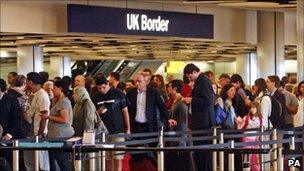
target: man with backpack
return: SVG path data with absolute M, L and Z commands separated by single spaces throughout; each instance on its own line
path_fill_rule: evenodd
M 277 89 L 280 87 L 280 80 L 278 76 L 272 75 L 267 77 L 266 83 L 269 95 L 271 99 L 271 114 L 269 118 L 274 128 L 284 128 L 285 126 L 284 118 L 286 113 L 286 108 L 285 106 L 286 102 L 285 97 L 282 92 Z

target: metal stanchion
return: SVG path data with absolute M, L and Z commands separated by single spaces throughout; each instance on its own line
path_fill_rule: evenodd
M 272 146 L 273 148 L 271 160 L 273 160 L 272 165 L 272 170 L 276 171 L 278 167 L 277 164 L 277 144 L 273 144 Z M 272 140 L 275 140 L 273 141 L 277 140 L 277 131 L 274 127 L 272 134 Z
M 295 137 L 294 136 L 290 137 L 290 139 L 289 146 L 290 150 L 295 150 Z M 292 166 L 288 169 L 291 171 L 295 171 L 295 167 L 293 166 Z
M 216 171 L 217 169 L 217 153 L 215 150 L 212 155 L 213 156 L 212 161 L 212 167 L 213 171 Z M 213 128 L 213 136 L 215 136 L 216 138 L 217 134 L 217 128 Z M 213 144 L 217 144 L 217 140 L 215 137 L 213 140 Z
M 220 171 L 224 171 L 224 152 L 222 151 L 220 152 L 219 153 L 219 169 Z M 222 133 L 220 133 L 220 138 L 219 142 L 220 144 L 224 144 L 224 134 Z
M 17 150 L 13 150 L 13 170 L 19 170 L 19 151 Z M 15 140 L 13 143 L 13 147 L 18 147 L 19 142 L 17 141 L 19 140 Z
M 157 156 L 158 164 L 158 171 L 163 171 L 164 169 L 164 151 L 159 151 Z M 164 127 L 162 126 L 159 132 L 159 145 L 158 143 L 159 148 L 163 148 L 164 147 L 163 143 L 164 145 L 163 138 L 164 134 L 163 131 Z
M 37 150 L 35 150 L 35 170 L 39 170 L 39 159 L 40 161 L 39 156 L 39 151 Z M 36 136 L 35 139 L 36 139 L 36 143 L 39 143 L 39 136 Z
M 75 159 L 75 164 L 74 162 L 75 166 L 73 167 L 75 167 L 75 171 L 81 171 L 82 169 L 81 157 L 81 153 L 80 152 L 76 154 Z
M 260 154 L 260 168 L 261 170 L 265 170 L 264 165 L 264 155 L 262 154 Z M 263 142 L 264 141 L 264 137 L 262 134 L 260 137 L 260 141 Z M 264 126 L 262 126 L 260 132 L 263 133 L 264 131 Z M 261 145 L 261 148 L 263 149 L 266 147 L 263 145 Z
M 279 147 L 278 150 L 278 169 L 277 167 L 278 171 L 283 171 L 284 169 L 284 157 L 282 153 L 282 151 L 283 147 Z
M 106 170 L 106 151 L 104 150 L 102 151 L 101 152 L 101 170 L 104 170 L 102 171 Z M 105 143 L 106 141 L 106 133 L 104 132 L 103 131 L 101 139 L 102 143 Z
M 304 150 L 304 123 L 302 126 L 302 150 Z M 302 160 L 303 162 L 304 160 L 304 155 L 303 153 Z M 302 166 L 302 170 L 304 170 L 304 163 Z
M 232 170 L 231 171 L 235 170 L 234 163 L 234 153 L 229 153 L 228 156 L 228 170 Z M 229 148 L 233 149 L 234 147 L 234 140 L 230 140 L 229 143 Z
M 89 158 L 89 168 L 91 171 L 95 171 L 96 170 L 95 167 L 95 153 L 93 152 L 88 154 Z

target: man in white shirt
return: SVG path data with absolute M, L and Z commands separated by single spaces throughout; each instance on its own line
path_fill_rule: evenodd
M 128 99 L 130 103 L 128 108 L 130 117 L 131 132 L 137 133 L 150 132 L 154 132 L 158 131 L 158 121 L 157 110 L 159 110 L 159 117 L 164 124 L 167 124 L 168 120 L 167 118 L 168 114 L 165 104 L 157 90 L 149 86 L 147 86 L 149 77 L 142 72 L 139 72 L 135 77 L 136 88 L 129 90 L 127 94 Z
M 33 132 L 35 136 L 44 137 L 46 136 L 47 132 L 47 120 L 41 119 L 41 115 L 45 115 L 43 114 L 49 115 L 50 109 L 50 100 L 48 94 L 41 87 L 41 83 L 40 85 L 41 80 L 39 74 L 35 72 L 31 72 L 27 74 L 27 78 L 26 87 L 33 95 L 28 112 L 27 113 L 27 120 L 31 123 L 33 123 Z M 34 155 L 33 151 L 25 151 L 24 154 L 25 165 L 28 171 L 29 170 L 34 170 Z M 49 170 L 49 168 L 48 153 L 44 151 L 40 151 L 40 169 L 45 170 Z

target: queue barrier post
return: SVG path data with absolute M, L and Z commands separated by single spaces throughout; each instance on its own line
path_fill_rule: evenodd
M 13 170 L 19 170 L 19 151 L 17 150 L 13 150 Z M 18 147 L 19 143 L 19 142 L 20 141 L 16 140 L 14 141 L 13 142 L 13 147 Z
M 37 150 L 35 150 L 34 154 L 35 152 L 35 170 L 39 170 L 39 159 L 40 161 L 39 156 L 39 151 Z M 35 142 L 38 143 L 39 143 L 39 136 L 36 136 L 35 138 Z
M 212 154 L 212 167 L 213 171 L 216 171 L 217 169 L 217 153 L 215 150 Z M 213 128 L 213 136 L 216 137 L 217 135 L 217 128 Z M 216 145 L 217 143 L 217 139 L 215 138 L 213 138 L 213 144 Z
M 220 152 L 219 153 L 219 170 L 222 171 L 224 170 L 224 152 L 222 151 Z M 224 134 L 222 133 L 220 133 L 220 138 L 219 142 L 220 144 L 224 144 Z
M 228 170 L 235 170 L 234 161 L 234 153 L 229 153 L 228 156 Z M 229 148 L 234 149 L 234 140 L 230 140 L 229 143 Z
M 295 137 L 294 136 L 290 137 L 290 139 L 289 146 L 290 150 L 295 150 Z M 288 169 L 291 171 L 295 171 L 295 167 L 293 166 L 292 166 Z
M 101 152 L 101 170 L 106 170 L 106 152 L 107 151 L 103 150 Z M 106 133 L 104 132 L 102 132 L 101 141 L 103 143 L 107 142 L 106 141 Z
M 271 156 L 271 160 L 273 160 L 272 165 L 272 170 L 276 171 L 278 167 L 277 162 L 278 157 L 277 156 L 277 146 L 278 148 L 277 144 L 273 144 L 272 146 L 273 150 Z M 277 130 L 275 127 L 272 132 L 272 140 L 275 141 L 277 140 Z
M 164 169 L 164 151 L 159 151 L 157 154 L 157 158 L 158 162 L 157 167 L 158 165 L 158 171 L 163 171 Z M 164 134 L 164 128 L 163 125 L 160 129 L 159 134 L 159 145 L 158 143 L 159 148 L 163 148 L 164 146 L 163 138 Z
M 82 170 L 81 155 L 80 153 L 76 153 L 78 154 L 74 154 L 76 155 L 75 158 L 75 163 L 74 161 L 75 166 L 74 164 L 75 171 L 81 171 Z
M 304 150 L 304 123 L 302 126 L 302 150 Z M 304 155 L 303 153 L 302 160 L 303 162 L 304 160 Z M 302 166 L 302 170 L 304 170 L 304 163 Z
M 96 170 L 95 167 L 95 154 L 96 153 L 92 152 L 88 154 L 89 158 L 89 168 L 91 171 L 95 171 Z
M 260 158 L 259 156 L 260 160 L 260 168 L 261 170 L 265 170 L 264 165 L 264 154 L 260 154 Z M 261 133 L 260 137 L 260 141 L 263 142 L 264 141 L 264 137 Z M 261 126 L 260 132 L 263 133 L 264 131 L 264 126 Z M 261 145 L 261 148 L 263 149 L 266 147 L 263 145 Z
M 278 150 L 278 166 L 277 170 L 279 171 L 283 171 L 284 169 L 284 157 L 282 153 L 283 149 L 283 147 L 279 147 Z

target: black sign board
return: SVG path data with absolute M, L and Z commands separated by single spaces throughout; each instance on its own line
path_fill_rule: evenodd
M 98 33 L 107 34 L 107 33 L 112 34 L 140 35 L 151 36 L 161 36 L 184 37 L 198 38 L 213 39 L 214 29 L 213 23 L 214 23 L 213 15 L 205 14 L 196 14 L 172 12 L 156 11 L 120 8 L 116 8 L 96 6 L 79 5 L 69 4 L 68 7 L 68 32 Z

